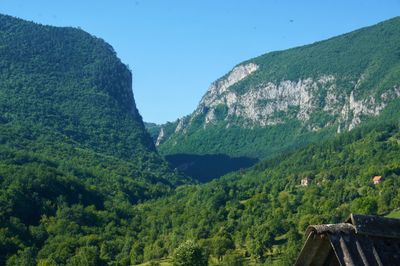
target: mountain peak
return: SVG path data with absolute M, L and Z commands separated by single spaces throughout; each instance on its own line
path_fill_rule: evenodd
M 155 148 L 143 125 L 142 119 L 136 107 L 132 90 L 132 75 L 127 66 L 122 63 L 111 46 L 102 40 L 91 35 L 79 29 L 45 26 L 6 16 L 0 16 L 0 43 L 2 86 L 7 94 L 9 107 L 3 115 L 11 118 L 16 121 L 22 121 L 26 124 L 34 123 L 53 128 L 75 141 L 93 148 L 99 151 L 124 157 L 134 157 L 137 150 L 155 151 Z M 117 149 L 108 145 L 115 142 L 119 143 Z M 17 82 L 9 83 L 9 79 Z
M 352 129 L 367 119 L 378 116 L 385 107 L 400 96 L 400 81 L 398 77 L 400 61 L 400 51 L 398 47 L 400 40 L 400 18 L 395 18 L 379 24 L 308 45 L 277 52 L 272 52 L 244 62 L 238 65 L 227 74 L 213 83 L 204 95 L 195 111 L 191 114 L 184 126 L 171 135 L 164 134 L 160 150 L 167 154 L 176 153 L 203 153 L 207 151 L 239 156 L 245 155 L 263 157 L 269 154 L 268 150 L 286 148 L 299 141 L 306 143 L 311 140 L 309 136 L 326 132 L 335 132 Z M 275 137 L 269 134 L 277 134 L 286 140 L 277 145 L 274 141 Z M 240 137 L 265 144 L 258 145 L 246 140 L 237 141 Z M 282 134 L 281 130 L 291 130 L 292 133 L 286 132 Z M 231 145 L 237 145 L 234 153 Z M 259 146 L 254 150 L 253 145 Z

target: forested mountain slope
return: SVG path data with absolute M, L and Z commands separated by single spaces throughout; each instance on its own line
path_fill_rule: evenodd
M 136 219 L 135 228 L 142 230 L 138 235 L 139 247 L 132 256 L 138 262 L 171 255 L 176 246 L 187 239 L 192 239 L 204 247 L 215 260 L 224 265 L 229 265 L 234 261 L 270 265 L 292 265 L 303 242 L 302 236 L 307 226 L 313 224 L 342 222 L 351 213 L 386 215 L 391 212 L 400 208 L 400 141 L 399 114 L 400 100 L 390 104 L 382 114 L 387 122 L 381 122 L 377 119 L 362 127 L 317 144 L 312 144 L 307 147 L 286 155 L 262 162 L 247 170 L 234 173 L 201 185 L 177 188 L 175 195 L 139 205 L 135 208 L 140 214 L 141 219 Z M 381 184 L 373 185 L 372 178 L 378 175 L 385 179 Z M 303 178 L 308 178 L 312 184 L 306 186 L 300 186 Z
M 126 231 L 110 233 L 118 224 L 123 223 L 130 205 L 170 193 L 175 186 L 189 180 L 170 171 L 166 163 L 160 158 L 136 108 L 131 87 L 131 72 L 117 57 L 112 47 L 103 41 L 79 29 L 44 26 L 0 14 L 0 265 L 34 265 L 42 259 L 46 265 L 77 265 L 80 254 L 97 254 L 103 263 L 115 261 L 117 254 L 109 255 L 105 242 L 120 252 L 115 243 L 125 238 Z
M 387 214 L 399 207 L 400 149 L 398 84 L 399 18 L 321 43 L 266 55 L 238 66 L 232 73 L 215 83 L 199 106 L 200 113 L 164 127 L 165 136 L 174 135 L 160 146 L 162 151 L 177 152 L 175 143 L 182 137 L 182 151 L 195 146 L 191 153 L 223 153 L 237 155 L 273 156 L 288 149 L 303 146 L 301 150 L 265 161 L 248 170 L 242 170 L 202 185 L 189 185 L 192 181 L 171 171 L 166 163 L 160 158 L 136 108 L 131 88 L 131 73 L 107 43 L 78 29 L 50 27 L 0 15 L 0 265 L 130 265 L 169 256 L 178 245 L 187 239 L 193 239 L 205 248 L 217 262 L 231 265 L 230 261 L 291 264 L 301 243 L 301 233 L 309 223 L 342 221 L 349 213 Z M 229 100 L 275 89 L 280 96 L 266 101 L 274 108 L 272 113 L 261 113 L 260 120 L 251 119 L 237 101 L 233 110 Z M 310 96 L 310 102 L 288 103 L 287 109 L 278 104 L 282 97 L 293 97 L 296 84 L 300 84 L 296 95 Z M 333 135 L 339 129 L 350 129 L 366 118 L 368 122 L 347 132 L 320 143 L 304 147 L 307 143 Z M 373 175 L 383 175 L 384 182 L 375 186 L 370 183 Z M 317 99 L 327 103 L 315 109 L 315 90 L 324 95 Z M 299 187 L 300 180 L 307 177 L 313 181 L 309 187 Z M 345 57 L 352 55 L 348 65 L 343 65 Z M 342 75 L 346 66 L 349 79 Z M 304 54 L 311 58 L 308 65 L 304 58 Z M 318 59 L 313 60 L 313 52 L 317 51 Z M 319 62 L 326 67 L 313 66 Z M 326 58 L 320 54 L 326 50 Z
M 158 141 L 160 152 L 167 155 L 178 154 L 223 154 L 231 156 L 245 156 L 259 158 L 270 158 L 282 153 L 328 137 L 340 132 L 350 130 L 372 117 L 378 116 L 392 100 L 400 97 L 400 18 L 397 17 L 379 24 L 313 44 L 282 51 L 272 52 L 239 64 L 230 72 L 213 83 L 203 97 L 195 111 L 190 115 L 176 121 L 174 130 L 161 129 Z

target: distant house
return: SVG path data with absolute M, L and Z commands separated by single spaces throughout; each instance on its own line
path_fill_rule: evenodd
M 382 176 L 374 176 L 373 179 L 373 184 L 376 184 L 374 185 L 381 183 L 383 180 Z
M 306 233 L 307 239 L 295 264 L 297 266 L 306 266 L 313 265 L 317 266 L 330 265 L 336 266 L 337 265 L 345 266 L 354 265 L 400 265 L 400 219 L 394 219 L 375 216 L 352 214 L 344 223 L 334 224 L 313 225 L 308 227 Z
M 311 184 L 312 180 L 311 178 L 307 177 L 306 177 L 302 179 L 301 182 L 301 186 L 309 186 Z

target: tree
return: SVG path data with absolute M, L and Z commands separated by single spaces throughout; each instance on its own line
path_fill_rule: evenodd
M 273 240 L 274 242 L 274 236 L 270 228 L 266 224 L 262 224 L 262 225 L 255 227 L 249 232 L 247 242 L 248 240 L 248 244 L 249 250 L 253 257 L 259 262 L 264 262 L 265 258 L 265 253 L 268 249 L 272 250 Z
M 53 261 L 55 260 L 49 259 L 39 259 L 38 262 L 38 264 L 36 265 L 41 266 L 54 266 L 58 265 Z
M 67 265 L 73 266 L 78 266 L 101 265 L 103 264 L 100 259 L 99 256 L 99 251 L 97 247 L 93 246 L 89 246 L 87 247 L 83 247 L 79 248 L 75 256 L 74 256 L 68 260 Z
M 242 266 L 243 264 L 243 257 L 239 254 L 236 253 L 232 251 L 228 251 L 225 255 L 223 259 L 223 261 L 222 265 L 231 266 Z
M 16 254 L 10 257 L 7 261 L 6 265 L 16 265 L 33 266 L 37 265 L 35 258 L 35 256 L 36 250 L 33 248 L 26 248 L 22 250 L 19 250 Z
M 138 264 L 143 262 L 144 245 L 142 243 L 136 242 L 135 242 L 132 247 L 130 253 L 130 260 L 131 264 Z
M 231 237 L 223 235 L 216 235 L 212 240 L 212 247 L 213 255 L 215 255 L 220 261 L 222 258 L 222 256 L 224 256 L 228 250 L 234 249 L 235 247 L 233 240 L 232 241 Z
M 204 266 L 208 265 L 208 259 L 203 250 L 198 244 L 191 240 L 189 240 L 178 246 L 174 253 L 173 262 L 173 266 Z

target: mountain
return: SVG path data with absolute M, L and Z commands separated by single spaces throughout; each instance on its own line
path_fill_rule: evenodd
M 66 136 L 72 141 L 78 142 L 87 147 L 121 158 L 134 158 L 136 151 L 154 152 L 155 150 L 148 135 L 145 131 L 141 118 L 136 108 L 131 89 L 131 74 L 129 70 L 117 57 L 111 46 L 100 40 L 80 30 L 71 28 L 58 28 L 38 25 L 2 16 L 0 29 L 1 33 L 1 54 L 2 120 L 6 121 L 5 125 L 12 125 L 16 123 L 35 128 L 54 130 Z
M 323 41 L 283 51 L 272 52 L 241 63 L 211 85 L 192 114 L 177 120 L 173 130 L 162 127 L 157 142 L 160 152 L 165 155 L 182 154 L 224 154 L 230 156 L 244 156 L 256 158 L 270 158 L 310 143 L 325 139 L 338 133 L 351 130 L 371 118 L 378 116 L 395 99 L 400 98 L 400 18 L 397 17 L 382 23 Z
M 140 249 L 134 251 L 135 262 L 148 261 L 169 256 L 178 245 L 188 239 L 193 239 L 211 255 L 211 261 L 219 265 L 293 265 L 303 243 L 305 230 L 309 224 L 336 223 L 343 221 L 351 213 L 398 216 L 400 197 L 400 142 L 399 113 L 400 101 L 382 112 L 389 122 L 383 122 L 377 118 L 352 130 L 316 144 L 311 144 L 299 150 L 261 162 L 249 169 L 230 174 L 202 185 L 179 187 L 173 195 L 135 206 L 141 221 L 137 227 L 142 229 L 138 235 Z M 384 181 L 379 184 L 373 184 L 373 176 L 382 176 Z M 309 180 L 307 184 L 302 180 Z
M 131 72 L 118 58 L 112 47 L 102 40 L 79 29 L 45 26 L 0 14 L 0 265 L 130 265 L 161 258 L 168 258 L 181 243 L 192 243 L 201 254 L 211 254 L 214 264 L 237 265 L 242 263 L 290 264 L 296 255 L 306 224 L 341 221 L 350 212 L 386 215 L 397 215 L 399 206 L 400 144 L 399 128 L 400 108 L 398 77 L 399 41 L 398 18 L 323 42 L 282 52 L 271 53 L 241 64 L 214 84 L 191 116 L 163 125 L 161 136 L 157 137 L 159 148 L 177 170 L 172 170 L 158 153 L 136 107 L 131 86 Z M 199 181 L 209 181 L 207 170 L 229 171 L 256 163 L 254 158 L 270 157 L 247 170 L 243 169 L 202 185 L 178 173 L 182 165 L 197 171 Z M 371 184 L 372 176 L 381 175 L 384 181 L 377 185 Z M 153 131 L 153 139 L 159 125 L 147 124 Z M 264 108 L 251 106 L 264 100 Z M 246 107 L 261 115 L 250 116 Z M 310 186 L 300 186 L 304 179 L 309 180 Z M 334 135 L 340 129 L 343 134 Z
M 167 164 L 158 154 L 150 136 L 146 131 L 141 117 L 136 107 L 131 86 L 131 72 L 117 57 L 115 52 L 109 44 L 79 29 L 45 26 L 0 14 L 0 265 L 78 265 L 84 255 L 86 259 L 93 258 L 98 265 L 119 260 L 118 255 L 123 250 L 119 246 L 129 231 L 124 225 L 127 218 L 133 216 L 131 205 L 171 193 L 176 186 L 190 182 L 190 180 L 171 171 Z

